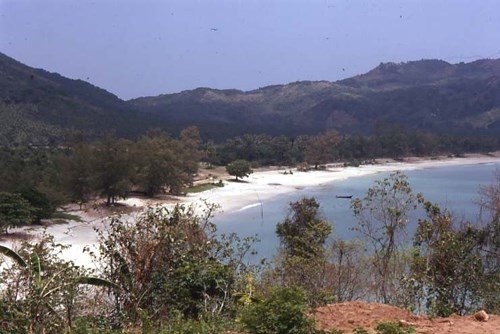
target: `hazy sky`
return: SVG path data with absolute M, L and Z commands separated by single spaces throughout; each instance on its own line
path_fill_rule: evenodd
M 500 58 L 500 0 L 494 0 L 422 0 L 366 1 L 356 0 L 300 1 L 296 0 L 276 1 L 228 0 L 211 1 L 83 0 L 0 0 L 0 51 L 26 64 L 56 72 L 71 78 L 80 78 L 108 90 L 125 99 L 141 96 L 173 92 L 200 87 L 253 89 L 267 85 L 303 80 L 336 80 L 365 72 L 382 62 L 416 60 L 424 58 L 438 58 L 453 62 L 467 61 L 487 57 Z

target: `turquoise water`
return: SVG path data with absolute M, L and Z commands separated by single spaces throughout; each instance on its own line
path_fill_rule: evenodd
M 262 206 L 255 206 L 242 211 L 222 214 L 216 217 L 215 221 L 221 233 L 236 233 L 243 237 L 257 234 L 261 241 L 255 247 L 259 254 L 258 257 L 271 258 L 276 251 L 279 242 L 275 235 L 275 226 L 286 214 L 289 202 L 297 200 L 305 196 L 313 196 L 320 202 L 322 215 L 334 224 L 333 232 L 336 236 L 347 239 L 356 237 L 356 233 L 350 230 L 355 224 L 356 220 L 352 213 L 349 199 L 336 199 L 336 195 L 350 194 L 354 197 L 364 197 L 368 188 L 372 185 L 374 181 L 386 177 L 390 173 L 380 173 L 371 175 L 352 178 L 317 187 L 310 187 L 264 202 Z M 427 199 L 437 203 L 451 211 L 454 215 L 465 219 L 477 217 L 478 208 L 475 202 L 478 197 L 479 186 L 489 184 L 493 181 L 495 169 L 500 169 L 500 163 L 489 163 L 487 164 L 439 167 L 407 171 L 404 172 L 408 176 L 412 189 L 416 192 L 421 192 Z M 409 227 L 409 234 L 413 231 L 416 224 L 414 220 Z

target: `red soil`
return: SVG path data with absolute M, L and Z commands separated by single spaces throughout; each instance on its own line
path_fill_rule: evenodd
M 409 312 L 393 306 L 375 303 L 353 302 L 347 302 L 345 303 L 332 304 L 316 309 L 313 315 L 317 323 L 319 328 L 327 330 L 336 329 L 340 329 L 345 331 L 345 333 L 352 333 L 352 330 L 357 327 L 363 327 L 373 334 L 377 323 L 391 321 L 405 321 L 415 328 L 416 333 L 439 334 L 443 333 L 464 334 L 500 334 L 500 316 L 492 314 L 487 322 L 481 322 L 476 320 L 471 316 L 452 316 L 448 318 L 438 318 L 432 319 L 422 316 L 414 316 Z

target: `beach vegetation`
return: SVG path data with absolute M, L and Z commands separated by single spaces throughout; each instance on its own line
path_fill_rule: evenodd
M 236 181 L 240 178 L 247 177 L 253 172 L 251 168 L 251 164 L 248 161 L 240 159 L 232 162 L 226 166 L 226 171 L 227 171 L 229 175 L 234 176 Z
M 326 132 L 326 133 L 315 136 L 309 138 L 307 146 L 304 153 L 304 158 L 306 162 L 314 167 L 314 169 L 318 169 L 320 165 L 336 160 L 337 146 L 340 142 L 340 138 L 338 134 L 334 132 Z
M 4 232 L 8 232 L 9 228 L 17 227 L 22 225 L 31 224 L 35 219 L 33 213 L 34 209 L 27 200 L 17 193 L 0 192 L 0 231 Z

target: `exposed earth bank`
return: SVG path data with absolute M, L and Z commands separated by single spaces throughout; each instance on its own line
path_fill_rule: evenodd
M 399 322 L 404 326 L 409 326 L 414 327 L 416 333 L 437 334 L 445 333 L 462 334 L 491 334 L 500 333 L 500 315 L 489 315 L 489 319 L 485 322 L 476 320 L 473 316 L 453 316 L 445 318 L 438 318 L 430 319 L 424 316 L 416 316 L 405 310 L 396 307 L 383 304 L 359 302 L 344 302 L 325 306 L 316 309 L 312 315 L 316 321 L 318 328 L 326 330 L 338 329 L 342 330 L 346 333 L 352 333 L 353 329 L 360 327 L 365 328 L 370 333 L 375 333 L 374 329 L 378 323 L 385 322 Z

